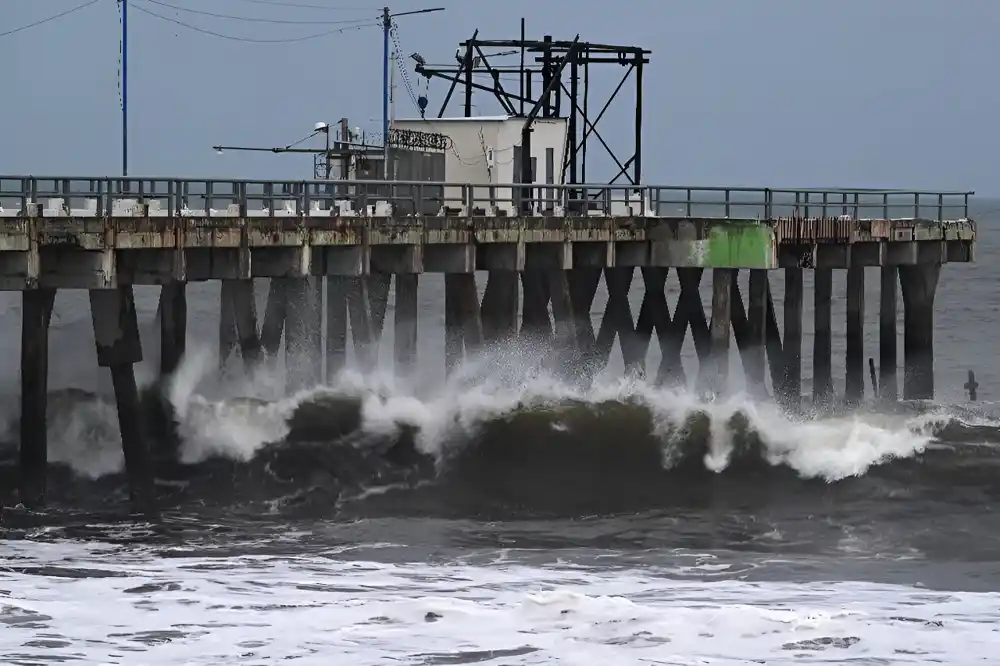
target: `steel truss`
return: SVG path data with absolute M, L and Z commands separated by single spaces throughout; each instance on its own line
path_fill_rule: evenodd
M 456 67 L 441 67 L 418 62 L 416 72 L 428 79 L 437 78 L 449 81 L 451 85 L 438 113 L 443 118 L 460 83 L 464 91 L 464 117 L 472 117 L 474 91 L 491 93 L 507 115 L 525 118 L 522 136 L 521 182 L 532 183 L 530 152 L 531 125 L 536 118 L 567 118 L 568 139 L 563 160 L 563 182 L 569 184 L 588 183 L 588 146 L 595 139 L 615 162 L 618 171 L 608 184 L 615 184 L 623 177 L 632 185 L 641 184 L 643 111 L 642 82 L 644 64 L 648 64 L 650 51 L 636 46 L 616 45 L 580 41 L 579 36 L 570 41 L 555 40 L 548 34 L 541 40 L 526 40 L 523 18 L 520 40 L 480 40 L 478 29 L 470 39 L 459 44 Z M 623 150 L 614 151 L 597 128 L 608 109 L 630 81 L 634 81 L 636 103 L 634 117 L 634 144 L 628 157 L 623 159 Z M 590 99 L 591 68 L 595 65 L 615 65 L 626 70 L 612 93 L 603 102 Z M 502 55 L 520 53 L 520 64 L 516 67 L 494 67 L 488 59 L 502 54 L 487 55 L 485 49 L 511 49 Z M 515 91 L 505 89 L 501 74 L 517 74 L 519 88 Z M 475 79 L 483 73 L 492 79 L 489 85 Z M 597 103 L 601 105 L 596 115 L 591 112 Z

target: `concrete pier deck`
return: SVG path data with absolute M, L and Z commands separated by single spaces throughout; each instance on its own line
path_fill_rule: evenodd
M 671 267 L 757 269 L 906 265 L 972 261 L 976 229 L 968 214 L 968 193 L 883 190 L 815 190 L 731 188 L 500 185 L 489 187 L 442 183 L 315 181 L 273 181 L 0 177 L 0 289 L 15 290 L 38 287 L 100 289 L 125 284 L 160 284 L 176 281 L 329 275 L 358 276 L 377 270 L 393 273 L 454 272 L 594 267 Z

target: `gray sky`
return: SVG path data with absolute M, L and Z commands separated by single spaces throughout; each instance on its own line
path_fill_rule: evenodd
M 530 39 L 549 33 L 558 38 L 641 45 L 653 51 L 645 80 L 644 182 L 651 184 L 896 187 L 974 189 L 981 194 L 1000 194 L 995 165 L 999 147 L 1000 91 L 996 83 L 1000 2 L 993 0 L 503 0 L 399 1 L 392 10 L 447 6 L 447 12 L 399 19 L 402 53 L 420 52 L 432 63 L 450 62 L 458 44 L 479 27 L 484 38 L 515 39 L 521 15 L 527 18 Z M 309 157 L 229 153 L 219 156 L 209 149 L 214 144 L 284 145 L 308 133 L 315 122 L 349 117 L 352 124 L 378 130 L 381 111 L 381 33 L 373 24 L 379 8 L 362 0 L 291 0 L 287 3 L 353 7 L 339 11 L 275 6 L 248 0 L 162 0 L 170 4 L 220 14 L 297 21 L 340 21 L 371 18 L 373 26 L 297 43 L 249 43 L 200 34 L 139 12 L 142 8 L 220 33 L 256 39 L 296 37 L 343 27 L 335 24 L 279 25 L 213 18 L 177 11 L 142 0 L 130 0 L 130 171 L 137 175 L 298 178 L 312 173 Z M 0 60 L 6 64 L 0 113 L 0 174 L 113 175 L 120 171 L 118 68 L 119 26 L 116 0 L 102 0 L 64 18 L 0 38 Z M 74 7 L 84 0 L 0 0 L 0 33 Z M 601 124 L 612 147 L 631 137 L 632 94 L 620 98 Z M 430 108 L 435 111 L 446 91 L 446 82 L 430 82 Z M 621 71 L 611 66 L 595 88 L 610 92 Z M 417 114 L 401 88 L 396 115 Z M 485 93 L 479 95 L 481 113 L 497 112 Z

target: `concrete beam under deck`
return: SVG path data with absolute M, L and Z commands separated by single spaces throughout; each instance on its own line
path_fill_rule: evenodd
M 21 217 L 0 219 L 0 290 L 19 290 L 41 286 L 59 288 L 112 288 L 119 284 L 161 284 L 175 280 L 202 280 L 321 275 L 359 276 L 371 272 L 417 273 L 424 272 L 463 273 L 478 270 L 529 270 L 553 268 L 635 266 L 771 269 L 787 267 L 832 268 L 973 262 L 976 229 L 973 221 L 801 219 L 768 221 L 741 219 L 658 217 L 442 217 L 406 218 L 349 217 L 253 217 L 139 217 Z

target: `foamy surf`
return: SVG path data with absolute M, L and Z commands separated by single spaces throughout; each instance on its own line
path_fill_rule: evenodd
M 485 427 L 515 421 L 527 414 L 544 415 L 540 423 L 553 435 L 584 438 L 602 425 L 614 439 L 617 417 L 622 423 L 638 418 L 649 419 L 649 435 L 659 444 L 663 468 L 669 469 L 688 455 L 692 439 L 704 440 L 703 468 L 723 474 L 751 443 L 757 456 L 770 465 L 788 467 L 802 477 L 834 481 L 864 474 L 873 466 L 922 454 L 938 430 L 955 417 L 941 411 L 890 414 L 863 412 L 827 417 L 791 417 L 772 404 L 758 402 L 742 393 L 708 399 L 687 391 L 658 388 L 636 377 L 615 378 L 603 377 L 586 386 L 563 380 L 526 361 L 523 352 L 505 350 L 466 364 L 447 383 L 418 391 L 384 372 L 366 375 L 351 371 L 341 374 L 333 384 L 282 397 L 280 376 L 264 368 L 248 379 L 240 375 L 219 381 L 211 354 L 194 349 L 165 388 L 176 419 L 180 440 L 179 461 L 190 466 L 218 457 L 247 463 L 265 447 L 289 436 L 291 418 L 306 405 L 352 401 L 361 406 L 356 430 L 373 438 L 395 437 L 403 430 L 413 433 L 416 450 L 442 464 L 475 443 Z M 121 471 L 123 463 L 113 401 L 70 391 L 51 401 L 50 460 L 67 464 L 82 477 L 95 478 Z
M 360 558 L 348 559 L 342 548 L 316 554 L 214 557 L 71 542 L 10 544 L 10 561 L 38 573 L 4 577 L 5 596 L 0 601 L 0 660 L 9 663 L 60 660 L 111 663 L 125 659 L 147 664 L 230 664 L 236 654 L 250 663 L 287 659 L 302 664 L 329 664 L 332 656 L 362 666 L 393 662 L 413 664 L 626 664 L 867 663 L 876 664 L 986 663 L 995 656 L 998 593 L 935 592 L 919 587 L 858 582 L 805 583 L 677 578 L 699 573 L 677 565 L 606 569 L 564 565 L 526 566 L 498 552 L 493 562 L 473 567 L 456 561 L 433 563 L 387 563 Z

